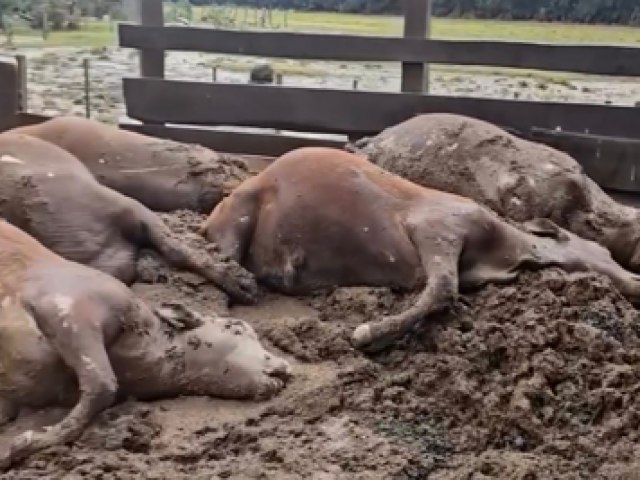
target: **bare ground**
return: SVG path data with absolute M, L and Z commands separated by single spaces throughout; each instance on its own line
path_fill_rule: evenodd
M 265 403 L 223 401 L 206 398 L 181 398 L 151 403 L 125 402 L 101 414 L 78 443 L 41 452 L 0 478 L 181 479 L 423 479 L 606 479 L 638 478 L 640 403 L 640 316 L 603 277 L 589 274 L 571 275 L 552 269 L 524 274 L 514 285 L 488 287 L 461 298 L 453 313 L 431 321 L 417 337 L 373 358 L 352 350 L 347 339 L 355 325 L 405 307 L 412 296 L 371 288 L 342 289 L 312 298 L 289 298 L 267 292 L 258 306 L 233 308 L 233 314 L 251 321 L 266 344 L 292 359 L 296 377 L 281 395 Z M 204 311 L 224 311 L 223 295 L 193 275 L 173 272 L 149 255 L 139 262 L 141 280 L 133 288 L 152 304 L 176 298 Z M 192 231 L 201 219 L 190 212 L 164 216 L 175 232 L 191 242 L 202 242 Z M 0 442 L 29 425 L 41 424 L 62 414 L 58 409 L 24 416 L 0 436 Z
M 113 123 L 126 113 L 122 97 L 122 77 L 139 77 L 138 56 L 136 51 L 111 47 L 100 49 L 62 48 L 20 49 L 28 57 L 28 107 L 30 111 L 47 115 L 73 114 L 84 115 L 85 109 L 82 61 L 86 58 L 90 60 L 90 97 L 92 118 Z M 640 100 L 640 84 L 637 79 L 629 78 L 577 75 L 555 75 L 542 72 L 469 68 L 443 68 L 435 66 L 431 73 L 430 90 L 433 94 L 494 98 L 624 105 L 633 105 Z M 400 65 L 392 63 L 332 62 L 306 61 L 280 61 L 278 69 L 283 72 L 285 85 L 351 89 L 355 79 L 362 90 L 396 92 L 400 90 Z M 268 59 L 183 52 L 169 52 L 166 61 L 166 75 L 172 79 L 211 82 L 213 66 L 218 66 L 217 78 L 219 82 L 247 83 L 249 68 Z

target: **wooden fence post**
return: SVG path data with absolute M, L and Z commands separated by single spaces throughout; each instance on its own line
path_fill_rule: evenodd
M 42 29 L 42 39 L 47 40 L 49 33 L 49 27 L 48 10 L 48 6 L 46 3 L 43 7 Z
M 404 38 L 416 38 L 423 39 L 427 37 L 429 33 L 432 0 L 404 0 Z M 424 91 L 428 91 L 428 69 L 423 63 L 403 63 L 402 68 L 402 83 L 401 88 L 402 92 L 407 92 L 420 93 Z
M 140 75 L 143 77 L 149 77 L 164 78 L 165 68 L 165 53 L 163 50 L 149 49 L 140 49 Z M 139 0 L 139 20 L 141 25 L 148 26 L 164 26 L 164 21 L 163 4 L 162 0 Z
M 12 126 L 18 111 L 18 92 L 19 86 L 17 62 L 12 58 L 0 58 L 0 132 L 4 129 Z
M 27 79 L 27 60 L 25 55 L 16 55 L 17 67 L 18 95 L 18 111 L 25 112 L 28 110 Z
M 84 83 L 84 88 L 85 110 L 85 118 L 91 118 L 91 106 L 90 99 L 91 101 L 90 88 L 90 62 L 88 58 L 83 59 Z

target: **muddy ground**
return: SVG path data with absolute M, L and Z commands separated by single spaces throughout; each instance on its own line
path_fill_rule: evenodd
M 288 357 L 294 365 L 295 378 L 279 396 L 265 403 L 223 401 L 206 398 L 181 398 L 149 403 L 128 401 L 103 413 L 76 444 L 43 451 L 0 478 L 13 479 L 57 478 L 124 479 L 393 479 L 636 479 L 640 473 L 640 333 L 639 314 L 618 294 L 607 279 L 591 274 L 570 275 L 553 269 L 525 274 L 513 285 L 492 286 L 464 295 L 451 313 L 428 322 L 428 328 L 393 350 L 369 358 L 352 349 L 347 339 L 356 325 L 407 306 L 413 295 L 369 288 L 341 289 L 311 298 L 290 298 L 266 292 L 258 306 L 232 308 L 232 313 L 251 322 L 270 348 Z M 140 280 L 133 289 L 153 304 L 175 298 L 208 313 L 225 311 L 224 295 L 193 275 L 171 271 L 148 254 L 139 261 Z M 201 218 L 189 212 L 163 216 L 173 229 L 191 243 L 203 241 L 193 232 Z M 54 420 L 62 411 L 54 410 L 24 416 L 0 436 L 0 444 L 20 429 Z
M 82 63 L 85 58 L 90 60 L 91 116 L 99 120 L 116 123 L 125 113 L 122 95 L 122 77 L 139 77 L 138 55 L 135 50 L 111 47 L 102 49 L 72 48 L 21 49 L 4 54 L 26 54 L 28 62 L 28 107 L 30 111 L 47 115 L 72 114 L 85 115 L 84 87 Z M 640 84 L 637 79 L 627 78 L 561 74 L 510 70 L 434 66 L 431 73 L 430 90 L 433 94 L 476 97 L 625 105 L 633 105 L 640 101 Z M 358 89 L 397 92 L 400 88 L 400 65 L 396 63 L 379 63 L 300 61 L 278 60 L 273 66 L 283 75 L 283 84 L 288 85 L 349 89 L 353 87 L 354 80 L 358 82 Z M 169 52 L 166 57 L 166 76 L 172 79 L 200 81 L 212 81 L 212 67 L 217 66 L 217 80 L 221 82 L 247 83 L 250 68 L 269 59 L 184 52 Z

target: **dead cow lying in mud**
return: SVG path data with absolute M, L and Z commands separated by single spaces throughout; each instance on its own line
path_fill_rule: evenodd
M 222 157 L 213 151 L 197 145 L 186 144 L 155 138 L 124 130 L 87 119 L 72 117 L 60 117 L 35 125 L 14 129 L 13 132 L 31 135 L 59 146 L 78 158 L 91 172 L 100 183 L 137 200 L 154 211 L 169 211 L 184 209 L 207 213 L 233 188 L 250 175 L 246 167 L 241 161 Z
M 532 221 L 524 225 L 523 231 L 503 221 L 493 212 L 469 199 L 419 186 L 383 170 L 360 156 L 333 149 L 309 148 L 292 152 L 278 159 L 260 174 L 244 183 L 218 205 L 202 227 L 202 233 L 221 247 L 222 251 L 254 272 L 259 280 L 285 293 L 302 294 L 326 287 L 366 285 L 412 289 L 427 284 L 414 306 L 403 313 L 357 327 L 353 335 L 354 345 L 367 350 L 383 348 L 412 330 L 425 316 L 449 306 L 460 288 L 476 287 L 489 282 L 512 281 L 521 269 L 558 266 L 568 271 L 592 270 L 609 276 L 624 295 L 634 301 L 640 301 L 640 278 L 621 268 L 603 247 L 561 229 L 547 219 Z
M 548 218 L 581 237 L 596 241 L 610 250 L 615 260 L 632 271 L 640 272 L 640 220 L 638 210 L 618 203 L 606 194 L 598 185 L 585 175 L 580 165 L 571 157 L 547 146 L 520 139 L 489 123 L 466 117 L 447 114 L 429 114 L 416 117 L 384 131 L 376 137 L 360 141 L 352 149 L 367 156 L 375 164 L 420 185 L 465 196 L 489 207 L 499 214 L 516 221 L 525 221 L 535 218 Z
M 0 453 L 0 467 L 7 468 L 10 464 L 46 447 L 75 441 L 92 417 L 115 402 L 117 392 L 142 399 L 151 399 L 189 394 L 234 398 L 260 398 L 273 395 L 281 389 L 290 372 L 287 362 L 270 354 L 261 346 L 253 329 L 242 321 L 228 318 L 205 318 L 179 305 L 171 305 L 153 312 L 122 283 L 105 274 L 62 258 L 48 250 L 34 239 L 6 222 L 0 221 L 0 418 L 0 425 L 12 421 L 21 406 L 39 407 L 76 401 L 75 406 L 63 420 L 42 432 L 28 431 L 14 439 L 7 451 Z
M 135 280 L 137 255 L 143 247 L 155 248 L 172 266 L 188 269 L 210 280 L 235 299 L 246 302 L 254 302 L 257 290 L 253 276 L 233 262 L 215 261 L 209 252 L 192 250 L 174 237 L 158 216 L 136 201 L 99 184 L 85 167 L 72 155 L 56 146 L 30 136 L 8 132 L 0 135 L 0 216 L 37 239 L 47 247 L 67 259 L 90 266 L 107 273 L 128 284 Z

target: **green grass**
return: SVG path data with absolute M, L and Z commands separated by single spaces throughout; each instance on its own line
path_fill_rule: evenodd
M 438 38 L 499 39 L 508 40 L 580 43 L 640 44 L 640 28 L 616 26 L 563 24 L 553 23 L 455 19 L 445 19 L 435 18 L 432 23 L 432 37 Z M 352 34 L 394 36 L 402 34 L 402 19 L 398 17 L 316 12 L 288 12 L 286 30 L 300 31 L 348 33 Z M 46 40 L 42 39 L 38 32 L 17 29 L 15 43 L 19 46 L 50 47 L 58 46 L 97 47 L 116 44 L 116 34 L 114 25 L 99 21 L 86 21 L 81 31 L 63 32 L 52 32 Z M 284 11 L 273 12 L 273 24 L 284 30 Z M 244 11 L 239 8 L 236 17 L 236 25 L 241 28 L 255 28 L 250 25 L 243 25 Z M 211 9 L 205 8 L 193 8 L 194 19 L 198 20 Z M 231 11 L 218 9 L 216 12 L 223 15 Z M 255 18 L 252 11 L 248 16 L 250 23 Z M 167 17 L 173 14 L 168 8 Z
M 438 38 L 498 39 L 511 40 L 577 43 L 640 43 L 640 28 L 634 27 L 599 25 L 587 25 L 540 22 L 434 18 L 432 22 L 432 37 Z M 397 36 L 402 34 L 403 21 L 401 17 L 323 12 L 290 12 L 287 16 L 287 29 L 297 31 L 324 32 L 335 32 L 368 35 Z M 273 14 L 273 23 L 283 28 L 284 12 L 276 10 Z M 193 17 L 198 20 L 206 10 L 195 8 Z M 245 15 L 239 8 L 236 20 L 240 23 Z M 253 12 L 249 13 L 249 20 L 253 21 Z
M 432 33 L 433 38 L 457 38 L 535 41 L 557 43 L 599 43 L 622 44 L 640 44 L 640 28 L 621 26 L 597 25 L 587 25 L 522 21 L 474 20 L 454 19 L 436 19 L 433 24 Z
M 84 24 L 82 30 L 67 32 L 52 32 L 47 40 L 47 45 L 59 45 L 96 48 L 117 43 L 117 25 L 114 21 L 110 26 L 109 22 L 99 21 L 89 21 Z
M 46 40 L 42 38 L 42 32 L 28 29 L 24 27 L 19 27 L 15 29 L 14 38 L 14 44 L 18 47 L 80 47 L 97 48 L 110 45 L 115 45 L 117 41 L 117 24 L 101 21 L 88 19 L 83 21 L 82 28 L 76 31 L 50 32 Z M 4 40 L 1 35 L 0 40 Z

